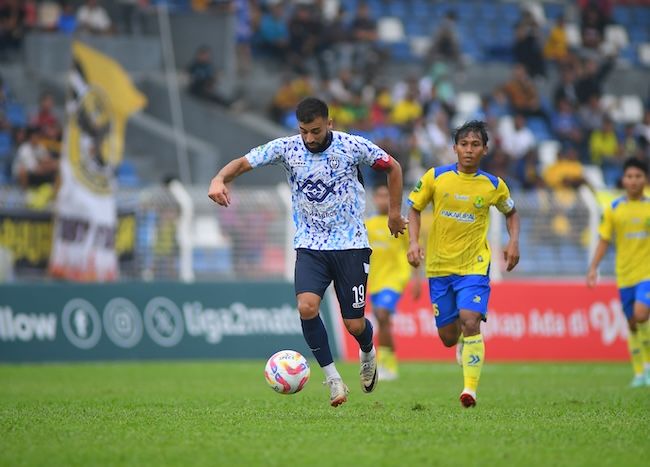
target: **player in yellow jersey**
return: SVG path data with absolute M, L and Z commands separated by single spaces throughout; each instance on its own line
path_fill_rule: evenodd
M 648 167 L 640 160 L 632 158 L 625 161 L 622 182 L 626 195 L 614 200 L 604 213 L 599 230 L 600 239 L 587 274 L 587 283 L 590 288 L 596 285 L 598 267 L 610 244 L 614 243 L 616 251 L 616 277 L 623 309 L 627 319 L 630 331 L 628 341 L 634 374 L 631 387 L 650 386 L 650 205 L 650 198 L 644 195 L 644 188 L 648 181 Z
M 395 380 L 398 375 L 398 368 L 391 328 L 391 316 L 395 313 L 397 304 L 412 275 L 412 269 L 407 260 L 408 239 L 406 235 L 396 238 L 392 236 L 386 227 L 389 205 L 389 192 L 386 183 L 378 183 L 373 190 L 373 199 L 377 214 L 367 219 L 366 224 L 370 246 L 372 250 L 368 280 L 368 292 L 372 304 L 373 312 L 378 322 L 378 376 L 380 380 Z M 421 290 L 421 284 L 419 280 L 415 280 L 412 289 L 415 300 L 419 297 Z
M 471 121 L 456 129 L 454 137 L 454 150 L 458 159 L 457 163 L 431 169 L 424 174 L 409 196 L 409 226 L 410 244 L 407 257 L 411 265 L 417 267 L 424 257 L 419 238 L 422 211 L 429 203 L 433 203 L 433 221 L 427 242 L 426 274 L 429 279 L 430 295 L 439 335 L 445 346 L 453 347 L 463 335 L 462 361 L 464 388 L 459 398 L 463 407 L 473 407 L 476 403 L 476 393 L 484 358 L 485 348 L 480 328 L 481 320 L 485 321 L 490 290 L 489 273 L 491 254 L 487 239 L 490 206 L 494 206 L 506 216 L 506 224 L 510 238 L 504 253 L 506 268 L 510 272 L 519 262 L 519 218 L 508 188 L 503 180 L 479 169 L 480 160 L 487 154 L 488 137 L 485 122 Z

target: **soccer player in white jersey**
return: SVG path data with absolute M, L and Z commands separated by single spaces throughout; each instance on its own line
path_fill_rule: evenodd
M 314 356 L 324 371 L 330 391 L 330 405 L 336 407 L 347 401 L 348 390 L 334 364 L 325 327 L 319 315 L 319 307 L 326 288 L 333 281 L 344 323 L 348 331 L 359 342 L 361 363 L 360 376 L 362 390 L 367 394 L 375 389 L 377 380 L 377 368 L 372 325 L 364 316 L 368 272 L 371 252 L 364 223 L 365 193 L 360 176 L 359 167 L 362 163 L 387 173 L 390 202 L 387 228 L 394 237 L 404 233 L 407 220 L 401 215 L 402 193 L 402 172 L 399 163 L 380 148 L 364 138 L 333 130 L 327 105 L 317 98 L 309 97 L 299 103 L 296 110 L 300 134 L 277 139 L 252 150 L 246 155 L 230 162 L 211 180 L 208 197 L 225 208 L 230 204 L 229 182 L 254 168 L 271 164 L 281 164 L 285 169 L 292 193 L 293 215 L 296 227 L 294 246 L 297 251 L 295 269 L 295 289 L 304 337 Z

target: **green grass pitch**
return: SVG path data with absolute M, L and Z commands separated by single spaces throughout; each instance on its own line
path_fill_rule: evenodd
M 380 383 L 374 394 L 361 394 L 356 365 L 338 365 L 351 391 L 348 403 L 336 409 L 329 407 L 321 372 L 312 362 L 312 378 L 301 394 L 290 396 L 278 395 L 268 388 L 263 377 L 263 361 L 194 362 L 0 366 L 0 466 L 41 465 L 133 465 L 358 466 L 524 465 L 529 466 L 647 466 L 650 458 L 650 388 L 628 389 L 631 372 L 628 364 L 528 364 L 487 364 L 484 370 L 476 409 L 462 409 L 457 400 L 461 387 L 461 369 L 453 364 L 402 364 L 400 381 Z

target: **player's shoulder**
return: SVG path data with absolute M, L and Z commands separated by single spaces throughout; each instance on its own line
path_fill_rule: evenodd
M 370 140 L 360 135 L 351 134 L 346 132 L 334 130 L 332 132 L 333 137 L 333 141 L 353 148 L 358 148 L 369 145 L 373 144 Z
M 430 175 L 433 180 L 437 179 L 448 174 L 457 174 L 457 167 L 455 163 L 434 167 L 429 170 L 425 175 Z
M 498 189 L 500 185 L 501 185 L 505 186 L 505 182 L 501 178 L 490 173 L 486 171 L 479 169 L 477 172 L 476 176 L 478 177 L 482 177 L 486 178 L 490 182 L 494 189 Z
M 627 200 L 626 196 L 620 196 L 612 201 L 609 206 L 609 207 L 612 211 L 623 205 L 624 205 Z

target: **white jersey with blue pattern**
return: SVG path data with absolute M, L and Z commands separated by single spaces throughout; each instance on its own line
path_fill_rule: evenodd
M 364 138 L 333 130 L 331 145 L 321 153 L 312 153 L 305 146 L 300 135 L 276 139 L 252 150 L 245 156 L 252 167 L 274 164 L 283 164 L 292 192 L 293 217 L 297 232 L 294 239 L 294 247 L 318 250 L 339 250 L 365 248 L 369 247 L 366 228 L 364 224 L 365 204 L 365 190 L 359 178 L 359 164 L 365 164 L 371 166 L 380 161 L 388 163 L 390 156 L 377 146 Z

